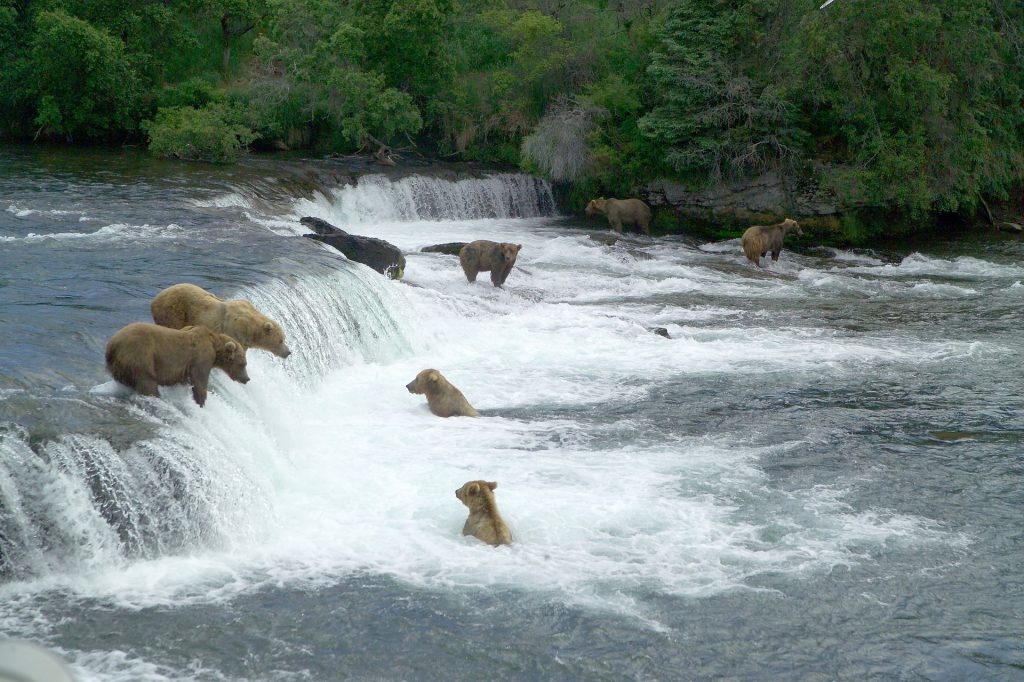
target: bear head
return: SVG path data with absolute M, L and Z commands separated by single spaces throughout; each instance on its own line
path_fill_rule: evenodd
M 520 250 L 522 249 L 522 244 L 500 243 L 500 256 L 503 261 L 507 263 L 514 263 Z
M 586 207 L 585 212 L 587 215 L 606 214 L 607 210 L 607 198 L 597 198 L 590 201 Z
M 793 234 L 797 236 L 802 236 L 803 234 L 798 222 L 787 217 L 781 224 L 784 234 Z
M 423 394 L 427 392 L 428 388 L 432 385 L 436 385 L 440 380 L 441 374 L 435 369 L 425 369 L 417 374 L 413 381 L 406 385 L 407 390 L 411 393 L 416 394 Z
M 468 482 L 455 491 L 456 497 L 467 507 L 471 510 L 478 510 L 487 506 L 491 497 L 490 493 L 496 489 L 498 483 L 479 480 Z
M 214 365 L 227 373 L 231 379 L 244 384 L 248 382 L 246 351 L 245 347 L 231 337 L 223 334 L 216 334 L 215 346 L 216 356 Z
M 258 337 L 259 341 L 258 345 L 269 350 L 280 357 L 285 358 L 289 356 L 291 352 L 285 343 L 284 332 L 276 322 L 268 319 L 260 326 Z

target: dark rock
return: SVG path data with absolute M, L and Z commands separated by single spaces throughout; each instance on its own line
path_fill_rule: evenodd
M 406 262 L 404 257 L 399 249 L 385 240 L 350 234 L 321 219 L 312 217 L 303 217 L 300 222 L 314 231 L 314 234 L 307 234 L 303 236 L 325 243 L 340 251 L 349 259 L 366 265 L 392 279 L 402 279 Z
M 439 244 L 424 247 L 420 249 L 421 252 L 440 253 L 458 256 L 462 248 L 467 245 L 467 242 L 453 242 L 449 243 Z
M 600 243 L 607 246 L 611 246 L 615 244 L 619 239 L 619 237 L 614 235 L 596 234 L 590 234 L 589 237 L 596 242 Z
M 671 337 L 667 329 L 662 327 L 656 327 L 651 329 L 652 332 L 656 334 L 665 338 L 671 338 Z

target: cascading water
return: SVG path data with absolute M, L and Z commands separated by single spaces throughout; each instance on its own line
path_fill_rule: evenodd
M 502 173 L 480 178 L 454 180 L 425 176 L 412 176 L 394 180 L 382 175 L 361 176 L 356 184 L 326 191 L 327 200 L 340 210 L 330 216 L 346 223 L 369 224 L 390 222 L 470 220 L 494 218 L 528 218 L 554 215 L 554 201 L 549 183 L 524 174 Z M 299 201 L 295 210 L 317 217 L 328 217 L 317 214 L 323 203 L 323 192 L 319 201 Z
M 1004 369 L 1014 365 L 1021 334 L 1010 320 L 1024 290 L 1016 251 L 978 252 L 973 257 L 913 256 L 898 264 L 861 251 L 786 252 L 768 273 L 746 266 L 736 240 L 702 246 L 627 236 L 612 247 L 590 238 L 591 225 L 556 217 L 549 186 L 524 174 L 448 177 L 370 175 L 291 196 L 266 167 L 189 178 L 111 179 L 80 170 L 72 191 L 37 193 L 19 177 L 49 177 L 26 161 L 0 177 L 2 256 L 0 355 L 0 632 L 49 644 L 65 656 L 84 680 L 469 679 L 479 677 L 481 652 L 503 652 L 485 663 L 492 679 L 674 679 L 685 669 L 697 677 L 865 679 L 935 666 L 950 677 L 997 678 L 1015 665 L 1013 619 L 977 618 L 973 610 L 1005 607 L 1019 580 L 1014 457 L 1024 406 Z M 214 372 L 208 405 L 196 407 L 187 387 L 165 387 L 160 399 L 139 397 L 111 382 L 101 366 L 105 341 L 121 324 L 147 319 L 152 295 L 176 281 L 191 281 L 225 297 L 245 297 L 283 326 L 293 353 L 287 360 L 250 349 L 248 385 Z M 408 259 L 404 282 L 390 281 L 303 235 L 306 214 L 400 246 Z M 522 243 L 519 265 L 503 288 L 467 283 L 454 256 L 419 251 L 424 245 L 480 238 Z M 453 490 L 477 477 L 497 481 L 496 499 L 517 543 L 496 550 L 459 535 L 466 514 Z M 425 367 L 439 368 L 483 414 L 480 419 L 434 417 L 404 386 Z M 966 622 L 984 622 L 986 632 L 959 635 Z M 948 593 L 938 614 L 926 595 Z

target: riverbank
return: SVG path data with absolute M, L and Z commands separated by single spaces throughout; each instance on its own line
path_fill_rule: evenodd
M 682 235 L 701 241 L 717 241 L 739 237 L 750 224 L 769 224 L 790 216 L 800 221 L 805 236 L 787 238 L 786 247 L 800 251 L 817 246 L 870 248 L 906 254 L 936 242 L 983 239 L 1018 239 L 1022 232 L 1015 227 L 1024 225 L 1024 194 L 992 207 L 993 221 L 947 213 L 930 213 L 914 219 L 864 207 L 844 213 L 821 196 L 805 192 L 802 198 L 794 195 L 777 175 L 769 175 L 757 182 L 727 183 L 712 189 L 690 190 L 670 181 L 652 182 L 636 191 L 654 210 L 653 236 Z M 451 181 L 468 178 L 483 178 L 495 173 L 522 173 L 516 165 L 478 162 L 454 162 L 405 152 L 394 165 L 382 165 L 371 155 L 311 157 L 299 151 L 264 151 L 247 154 L 229 170 L 257 190 L 257 197 L 278 198 L 285 194 L 308 199 L 325 188 L 354 185 L 362 175 L 380 175 L 396 181 L 417 174 Z M 220 166 L 209 163 L 161 159 L 138 147 L 71 147 L 60 145 L 7 144 L 0 147 L 0 151 L 34 159 L 43 167 L 79 172 L 101 167 L 120 168 L 123 179 L 130 180 L 133 173 L 171 173 L 193 178 L 218 173 Z M 570 185 L 554 183 L 551 189 L 558 211 L 598 230 L 607 226 L 605 218 L 584 216 L 582 197 Z

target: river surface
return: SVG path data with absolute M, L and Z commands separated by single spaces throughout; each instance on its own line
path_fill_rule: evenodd
M 867 250 L 789 249 L 765 272 L 746 264 L 738 243 L 631 236 L 607 246 L 605 225 L 557 215 L 546 184 L 510 173 L 367 175 L 345 185 L 346 169 L 326 161 L 283 164 L 257 158 L 230 168 L 160 162 L 132 153 L 0 150 L 0 634 L 43 644 L 62 655 L 81 680 L 1024 680 L 1024 403 L 1022 387 L 1024 246 L 1018 240 L 975 240 L 892 256 Z M 190 281 L 226 298 L 247 298 L 286 329 L 291 358 L 249 350 L 249 385 L 236 384 L 215 369 L 206 408 L 195 405 L 186 386 L 163 388 L 161 399 L 140 397 L 111 381 L 102 364 L 105 341 L 124 324 L 149 320 L 149 302 L 163 287 Z M 400 246 L 408 258 L 404 281 L 391 281 L 308 238 L 297 219 L 308 214 Z M 524 245 L 504 289 L 466 281 L 454 256 L 418 251 L 426 245 L 481 238 Z M 453 491 L 473 478 L 497 481 L 496 501 L 517 542 L 495 549 L 460 534 L 466 513 Z M 427 366 L 439 369 L 482 412 L 482 418 L 437 418 L 404 385 Z

